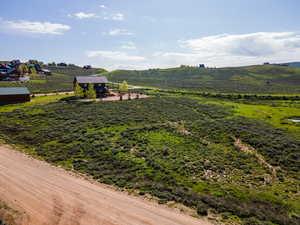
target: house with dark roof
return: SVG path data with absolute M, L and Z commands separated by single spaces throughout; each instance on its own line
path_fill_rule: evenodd
M 7 76 L 15 72 L 16 70 L 15 68 L 11 68 L 11 67 L 5 64 L 0 64 L 0 80 L 2 80 L 6 78 L 7 78 Z
M 25 87 L 1 87 L 0 90 L 0 103 L 4 103 L 21 102 L 25 102 L 30 101 L 30 91 Z
M 89 76 L 76 76 L 74 79 L 74 83 L 73 81 L 74 89 L 77 84 L 86 91 L 88 89 L 88 85 L 91 84 L 93 85 L 96 92 L 97 97 L 103 96 L 104 95 L 108 93 L 108 89 L 107 84 L 110 83 L 105 76 L 102 76 L 93 75 Z
M 92 69 L 92 66 L 90 65 L 87 65 L 83 66 L 83 69 Z
M 67 64 L 62 62 L 63 63 L 58 63 L 57 66 L 65 67 L 69 66 Z

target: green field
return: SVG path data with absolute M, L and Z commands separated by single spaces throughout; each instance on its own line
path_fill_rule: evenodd
M 159 203 L 177 202 L 197 210 L 199 216 L 210 214 L 222 215 L 223 220 L 252 225 L 256 224 L 263 225 L 299 225 L 300 205 L 299 189 L 300 181 L 300 126 L 286 121 L 286 119 L 300 114 L 299 101 L 285 101 L 241 102 L 202 97 L 170 95 L 165 93 L 164 96 L 129 101 L 84 103 L 65 101 L 65 96 L 36 97 L 33 102 L 0 107 L 0 135 L 6 142 L 21 146 L 29 152 L 51 163 L 88 174 L 98 181 L 136 192 L 141 195 L 149 194 L 158 199 Z M 256 155 L 243 152 L 234 143 L 238 138 L 244 145 L 254 147 Z M 275 175 L 267 165 L 258 160 L 258 156 L 263 158 L 276 171 Z
M 222 93 L 241 93 L 288 94 L 300 94 L 300 69 L 280 66 L 249 66 L 247 67 L 225 68 L 220 68 L 216 69 L 210 68 L 185 67 L 166 69 L 151 69 L 142 71 L 130 70 L 118 70 L 106 74 L 112 81 L 121 81 L 126 80 L 131 84 L 148 86 L 171 89 L 182 89 L 196 91 L 202 91 Z

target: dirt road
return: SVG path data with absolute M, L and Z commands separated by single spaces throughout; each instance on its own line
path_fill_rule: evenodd
M 44 162 L 29 157 L 6 146 L 0 146 L 0 198 L 12 206 L 18 206 L 19 210 L 25 212 L 20 225 L 127 225 L 176 225 L 180 224 L 185 225 L 211 225 L 211 223 L 205 220 L 200 220 L 180 213 L 174 210 L 140 198 L 130 196 L 125 193 L 114 190 L 96 182 L 92 182 L 58 168 L 51 166 Z
M 69 91 L 67 92 L 56 92 L 48 93 L 44 93 L 32 94 L 35 96 L 44 96 L 59 95 L 64 95 L 68 94 L 71 95 L 75 93 L 73 91 Z

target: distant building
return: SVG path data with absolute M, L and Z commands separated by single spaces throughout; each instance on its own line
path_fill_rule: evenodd
M 52 75 L 52 72 L 50 70 L 46 69 L 41 69 L 41 73 L 47 75 Z
M 25 87 L 2 87 L 4 88 L 0 88 L 0 103 L 4 103 L 19 102 L 25 102 L 30 101 L 30 91 Z
M 6 79 L 12 74 L 16 73 L 16 69 L 15 67 L 11 67 L 8 65 L 4 64 L 0 64 L 0 80 L 2 80 Z
M 270 65 L 270 63 L 268 62 L 266 62 L 262 65 Z
M 96 92 L 96 96 L 99 97 L 105 95 L 108 91 L 107 84 L 110 83 L 105 76 L 96 76 L 90 75 L 92 76 L 76 76 L 73 82 L 74 88 L 76 84 L 79 84 L 85 91 L 88 89 L 88 85 L 91 84 L 93 84 Z
M 199 68 L 205 68 L 205 64 L 199 64 Z
M 65 63 L 58 63 L 57 66 L 67 67 L 67 64 Z
M 92 69 L 92 66 L 90 65 L 86 65 L 82 68 L 85 69 Z

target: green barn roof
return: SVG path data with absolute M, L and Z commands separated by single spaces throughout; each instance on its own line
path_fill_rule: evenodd
M 30 91 L 25 87 L 4 87 L 2 88 L 1 86 L 0 91 L 0 95 L 17 95 L 30 94 Z

